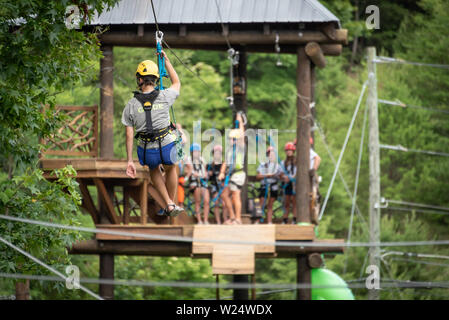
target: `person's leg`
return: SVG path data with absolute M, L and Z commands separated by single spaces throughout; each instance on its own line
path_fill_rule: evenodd
M 150 183 L 148 183 L 148 191 L 151 196 L 161 208 L 165 208 L 166 204 L 164 204 L 164 200 L 163 198 L 157 189 L 153 187 L 154 186 Z
M 226 187 L 223 191 L 222 196 L 223 200 L 228 211 L 229 216 L 228 220 L 234 220 L 235 218 L 234 210 L 230 196 L 230 191 L 229 187 Z
M 219 212 L 220 199 L 217 199 L 213 205 L 214 205 L 214 215 L 216 223 L 217 224 L 221 224 L 221 220 Z M 213 199 L 215 199 L 217 197 L 218 193 L 219 192 L 214 192 L 216 193 L 211 193 L 212 200 Z
M 232 191 L 232 202 L 234 206 L 235 210 L 235 220 L 239 223 L 241 223 L 241 191 L 239 190 L 234 190 L 236 191 Z
M 167 191 L 170 199 L 176 200 L 175 199 L 178 183 L 178 176 L 175 165 L 164 165 L 165 175 L 165 182 Z
M 163 206 L 164 208 L 170 204 L 171 204 L 175 203 L 173 201 L 168 194 L 166 186 L 164 182 L 164 179 L 159 169 L 159 167 L 155 167 L 157 168 L 150 169 L 150 175 L 153 185 L 157 190 L 162 198 L 163 202 Z
M 283 215 L 284 222 L 287 222 L 284 220 L 288 220 L 288 215 L 289 217 L 291 203 L 290 198 L 292 196 L 288 195 L 285 195 L 284 205 L 284 209 L 285 211 Z
M 200 187 L 196 187 L 193 192 L 195 205 L 195 213 L 198 223 L 202 223 L 201 215 L 200 211 L 201 201 L 201 189 Z
M 273 207 L 274 201 L 277 199 L 273 197 L 271 197 L 268 199 L 267 210 L 267 223 L 270 224 L 272 223 Z
M 228 209 L 227 208 L 222 199 L 217 200 L 220 201 L 222 205 L 222 215 L 223 221 L 225 221 L 229 219 Z
M 298 220 L 297 214 L 297 210 L 296 197 L 294 194 L 292 197 L 292 204 L 293 210 L 292 208 L 293 215 L 293 219 L 295 224 Z
M 206 188 L 200 188 L 202 189 L 203 197 L 203 209 L 204 223 L 208 224 L 208 220 L 210 208 L 210 194 L 208 189 Z

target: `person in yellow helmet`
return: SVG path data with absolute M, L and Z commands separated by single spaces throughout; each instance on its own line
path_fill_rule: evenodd
M 126 173 L 130 178 L 135 178 L 136 172 L 132 154 L 133 146 L 134 128 L 136 129 L 138 142 L 137 152 L 140 164 L 149 166 L 152 183 L 159 194 L 165 205 L 165 213 L 169 216 L 176 216 L 184 210 L 175 204 L 175 199 L 178 182 L 178 175 L 176 170 L 177 154 L 175 144 L 176 137 L 172 130 L 170 119 L 169 110 L 179 95 L 181 84 L 177 74 L 164 51 L 160 52 L 165 57 L 165 66 L 172 84 L 169 88 L 162 90 L 155 90 L 160 77 L 158 67 L 153 61 L 149 60 L 142 61 L 138 66 L 135 74 L 139 91 L 134 92 L 134 97 L 130 99 L 122 113 L 122 122 L 126 127 L 126 146 L 128 163 Z M 159 168 L 162 164 L 165 172 L 165 181 Z

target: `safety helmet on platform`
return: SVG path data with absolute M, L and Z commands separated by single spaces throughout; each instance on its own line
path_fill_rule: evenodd
M 286 151 L 290 150 L 295 151 L 296 149 L 296 148 L 293 142 L 287 142 L 285 145 L 284 150 Z
M 190 148 L 190 152 L 197 151 L 201 151 L 201 146 L 197 143 L 193 143 Z
M 137 68 L 136 72 L 136 76 L 143 76 L 141 77 L 148 76 L 155 76 L 158 80 L 159 78 L 159 73 L 158 66 L 153 61 L 149 60 L 145 60 L 140 63 Z
M 220 145 L 215 145 L 213 148 L 213 152 L 219 151 L 222 152 L 222 146 Z

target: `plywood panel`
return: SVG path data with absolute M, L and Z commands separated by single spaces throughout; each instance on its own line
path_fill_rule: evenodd
M 314 225 L 307 226 L 289 225 L 276 225 L 276 240 L 314 240 L 315 238 Z
M 214 246 L 212 256 L 212 270 L 213 274 L 254 274 L 255 270 L 255 254 L 253 245 L 240 245 L 218 244 Z
M 263 242 L 274 243 L 275 239 L 275 225 L 195 225 L 193 231 L 193 237 L 192 254 L 212 254 L 215 242 L 211 243 L 194 241 L 197 239 L 209 239 L 231 241 Z M 254 252 L 259 253 L 274 253 L 275 249 L 274 245 L 255 245 Z

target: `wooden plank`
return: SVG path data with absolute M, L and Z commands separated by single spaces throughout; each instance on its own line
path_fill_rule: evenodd
M 161 226 L 146 226 L 124 225 L 96 225 L 97 229 L 102 230 L 118 231 L 132 233 L 153 235 L 176 236 L 183 236 L 183 231 L 181 226 L 173 226 L 165 225 L 169 228 L 165 228 Z M 121 235 L 116 235 L 101 233 L 96 233 L 96 240 L 133 240 L 156 241 L 160 241 L 157 239 L 150 239 L 142 237 L 125 236 Z
M 106 206 L 106 211 L 111 222 L 111 223 L 118 224 L 120 223 L 119 218 L 116 213 L 114 207 L 113 203 L 108 194 L 105 186 L 102 180 L 100 179 L 95 178 L 94 181 L 98 191 L 98 193 Z
M 95 224 L 99 223 L 99 214 L 97 209 L 96 208 L 87 186 L 79 179 L 77 179 L 83 199 L 83 203 L 90 214 Z
M 191 257 L 192 249 L 192 243 L 186 242 L 179 242 L 159 240 L 138 241 L 128 240 L 107 241 L 91 240 L 84 240 L 74 244 L 69 250 L 69 254 L 90 254 L 111 253 L 119 255 L 133 255 L 156 256 L 174 256 Z M 314 243 L 331 243 L 341 245 L 340 247 L 322 245 L 318 247 L 301 247 L 299 241 L 298 246 L 289 247 L 281 246 L 276 247 L 276 255 L 274 258 L 296 258 L 297 254 L 304 254 L 316 252 L 331 254 L 338 254 L 344 252 L 343 239 L 327 239 L 314 241 Z M 256 258 L 267 258 L 267 253 L 255 253 Z M 131 226 L 120 226 L 125 228 Z
M 195 239 L 210 239 L 230 241 L 254 241 L 274 243 L 275 239 L 275 225 L 195 225 L 193 231 L 193 237 L 192 254 L 211 254 L 216 243 L 196 242 Z M 255 245 L 255 253 L 274 253 L 275 250 L 274 245 Z
M 219 244 L 214 246 L 212 257 L 212 274 L 254 274 L 255 270 L 255 254 L 253 245 L 239 245 Z
M 315 238 L 314 225 L 307 226 L 289 225 L 275 225 L 276 231 L 276 240 L 314 240 Z

